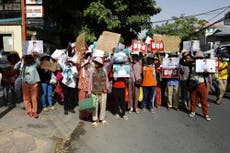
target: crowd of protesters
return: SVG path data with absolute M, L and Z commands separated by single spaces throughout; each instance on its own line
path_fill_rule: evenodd
M 144 54 L 137 51 L 131 52 L 128 56 L 121 52 L 117 53 L 107 54 L 103 56 L 93 56 L 92 51 L 87 51 L 83 52 L 77 52 L 72 55 L 68 54 L 62 54 L 59 58 L 54 58 L 50 55 L 40 55 L 33 53 L 29 55 L 25 55 L 20 59 L 16 53 L 9 55 L 9 66 L 1 69 L 2 78 L 1 83 L 3 91 L 3 105 L 10 105 L 15 106 L 20 100 L 21 94 L 28 117 L 39 118 L 38 109 L 42 108 L 41 113 L 55 110 L 55 103 L 60 103 L 64 105 L 64 114 L 75 113 L 76 107 L 81 101 L 94 95 L 99 100 L 96 109 L 80 111 L 79 116 L 82 120 L 92 118 L 92 126 L 96 127 L 100 121 L 104 125 L 109 124 L 106 120 L 106 109 L 111 111 L 116 119 L 122 118 L 128 121 L 128 114 L 134 112 L 138 114 L 146 112 L 148 110 L 153 114 L 162 104 L 169 110 L 174 109 L 177 111 L 180 109 L 186 109 L 189 113 L 190 118 L 196 116 L 196 107 L 198 102 L 203 112 L 204 118 L 208 121 L 212 120 L 209 115 L 208 94 L 211 82 L 210 80 L 214 80 L 218 83 L 219 91 L 217 94 L 216 104 L 221 104 L 226 89 L 228 74 L 228 56 L 224 53 L 217 57 L 219 61 L 219 70 L 217 74 L 211 74 L 207 72 L 201 73 L 196 73 L 195 68 L 195 59 L 203 59 L 205 58 L 202 52 L 198 52 L 194 55 L 189 51 L 183 51 L 179 54 L 152 53 Z M 180 76 L 176 78 L 162 78 L 162 57 L 172 58 L 176 56 L 180 58 L 180 62 L 175 66 L 180 69 Z M 129 65 L 129 77 L 116 77 L 113 64 L 124 64 Z M 57 64 L 55 71 L 40 67 L 44 60 Z M 13 98 L 9 101 L 9 89 Z M 195 83 L 196 87 L 192 88 Z M 168 66 L 171 66 L 169 61 Z

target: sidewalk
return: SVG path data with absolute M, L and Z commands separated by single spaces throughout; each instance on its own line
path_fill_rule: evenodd
M 79 122 L 79 113 L 76 107 L 76 114 L 69 113 L 69 115 L 64 115 L 63 105 L 56 104 L 56 110 L 47 112 L 41 112 L 38 119 L 30 118 L 26 113 L 22 102 L 16 107 L 12 109 L 5 107 L 1 107 L 0 110 L 0 153 L 53 153 L 58 144 L 65 140 L 70 136 L 72 132 L 77 126 Z

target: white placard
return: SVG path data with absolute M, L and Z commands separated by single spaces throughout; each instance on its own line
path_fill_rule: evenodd
M 26 4 L 42 4 L 42 0 L 26 0 Z
M 199 73 L 209 72 L 210 73 L 216 73 L 218 70 L 218 61 L 214 59 L 197 59 L 195 64 L 196 66 L 196 72 Z
M 147 36 L 146 41 L 145 39 L 145 43 L 150 44 L 152 39 L 151 37 Z
M 94 49 L 92 55 L 92 57 L 104 57 L 105 53 L 104 51 L 96 49 Z
M 13 51 L 13 38 L 10 36 L 4 36 L 3 39 L 3 46 L 4 44 L 3 48 L 4 46 L 4 51 Z
M 33 53 L 31 52 L 36 52 L 40 54 L 44 53 L 43 52 L 43 41 L 41 40 L 33 40 L 29 41 L 24 41 L 23 44 L 23 53 L 24 55 L 31 54 Z
M 165 68 L 172 68 L 170 69 L 177 68 L 179 65 L 179 58 L 172 57 L 174 58 L 163 58 L 163 59 L 162 67 Z
M 63 56 L 67 54 L 65 54 L 66 49 L 56 49 L 51 56 L 53 59 L 59 59 Z
M 29 6 L 26 6 L 26 17 L 29 18 L 39 18 L 43 17 L 43 6 L 41 5 L 33 5 Z
M 193 40 L 191 41 L 183 41 L 183 50 L 194 51 L 200 51 L 200 41 L 198 40 Z

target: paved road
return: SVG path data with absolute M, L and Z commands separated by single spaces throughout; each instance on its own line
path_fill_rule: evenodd
M 213 103 L 214 96 L 209 96 L 210 112 L 210 116 L 212 117 L 212 121 L 208 122 L 202 116 L 197 116 L 194 118 L 190 118 L 186 112 L 170 110 L 169 112 L 166 108 L 162 107 L 154 114 L 147 112 L 139 114 L 132 113 L 128 115 L 130 119 L 126 121 L 122 119 L 116 120 L 109 111 L 107 114 L 108 126 L 104 127 L 100 125 L 96 128 L 91 128 L 91 122 L 84 121 L 79 123 L 78 127 L 72 135 L 72 140 L 69 146 L 68 151 L 75 153 L 230 153 L 230 122 L 229 117 L 230 107 L 230 103 L 229 99 L 224 99 L 224 103 L 221 105 L 217 105 Z M 196 111 L 202 115 L 200 107 Z

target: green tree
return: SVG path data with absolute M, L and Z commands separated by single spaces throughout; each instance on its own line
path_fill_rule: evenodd
M 146 33 L 148 34 L 146 35 L 153 36 L 154 33 L 159 34 L 175 35 L 180 36 L 181 39 L 184 40 L 191 40 L 198 39 L 198 30 L 204 27 L 205 23 L 205 21 L 203 20 L 198 20 L 197 18 L 193 17 L 186 17 L 183 15 L 179 16 L 181 17 L 173 17 L 171 18 L 175 21 L 172 23 L 166 23 L 159 26 L 158 25 L 153 28 Z
M 44 0 L 46 20 L 51 22 L 55 22 L 58 26 L 58 31 L 63 36 L 68 39 L 72 37 L 72 39 L 74 38 L 83 31 L 88 32 L 86 37 L 88 42 L 95 41 L 102 32 L 106 30 L 121 33 L 125 44 L 130 44 L 132 39 L 137 38 L 139 32 L 144 29 L 150 29 L 151 25 L 150 18 L 161 11 L 160 7 L 156 7 L 156 3 L 155 0 L 141 0 L 143 1 L 135 0 L 115 0 L 111 1 L 105 0 L 84 0 L 86 1 L 78 0 L 70 0 L 66 1 L 62 0 L 49 0 L 45 1 Z

